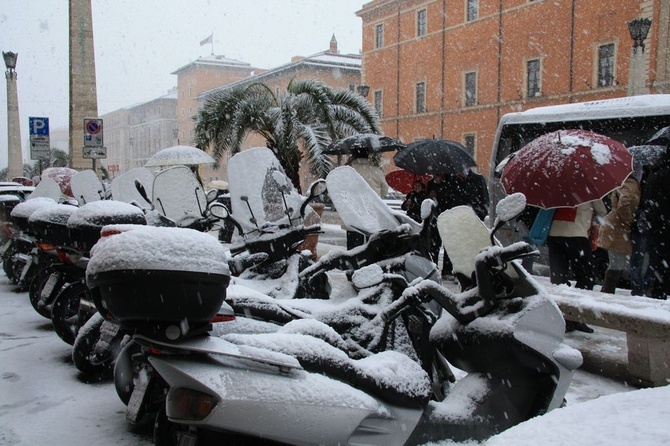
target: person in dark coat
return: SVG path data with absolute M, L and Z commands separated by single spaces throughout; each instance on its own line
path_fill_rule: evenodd
M 451 195 L 451 207 L 463 205 L 472 207 L 479 218 L 483 221 L 488 214 L 489 200 L 488 190 L 485 178 L 480 174 L 468 169 L 457 174 L 451 175 L 448 179 L 448 185 Z
M 478 217 L 483 221 L 488 213 L 489 199 L 488 189 L 485 178 L 480 174 L 475 172 L 469 168 L 465 168 L 460 172 L 443 178 L 436 184 L 434 180 L 439 176 L 435 176 L 428 184 L 428 193 L 431 198 L 436 198 L 438 205 L 438 215 L 448 209 L 462 205 L 472 207 Z M 435 236 L 431 230 L 433 258 L 436 264 L 441 244 L 439 234 L 435 229 Z M 443 260 L 442 273 L 443 277 L 452 276 L 452 264 L 445 250 Z
M 646 168 L 643 175 L 642 190 L 635 237 L 633 246 L 634 258 L 644 254 L 642 250 L 647 251 L 648 271 L 642 271 L 641 275 L 645 278 L 642 291 L 646 296 L 659 299 L 667 299 L 670 294 L 670 195 L 666 189 L 670 181 L 670 150 L 666 152 L 656 165 Z M 640 244 L 640 238 L 644 242 Z
M 436 202 L 436 215 L 440 214 L 446 210 L 452 207 L 450 200 L 450 191 L 445 175 L 438 174 L 433 176 L 427 183 L 426 188 L 427 196 Z M 442 242 L 436 224 L 436 219 L 432 219 L 430 223 L 430 248 L 431 258 L 434 263 L 438 265 L 439 253 L 442 247 Z M 447 271 L 451 274 L 451 262 L 447 265 L 443 264 L 443 275 Z M 445 257 L 444 262 L 449 260 Z
M 406 195 L 405 199 L 401 205 L 401 209 L 405 211 L 408 216 L 418 222 L 421 222 L 421 204 L 427 197 L 424 184 L 421 180 L 417 180 L 413 185 L 413 189 Z

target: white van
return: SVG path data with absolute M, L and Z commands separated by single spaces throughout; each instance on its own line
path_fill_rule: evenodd
M 541 135 L 561 129 L 584 129 L 606 135 L 621 142 L 628 147 L 642 145 L 656 132 L 662 128 L 670 125 L 670 94 L 657 94 L 625 97 L 613 99 L 534 108 L 522 112 L 506 114 L 501 118 L 496 133 L 492 150 L 489 178 L 489 189 L 491 201 L 490 219 L 494 221 L 496 203 L 506 195 L 500 183 L 500 171 L 496 172 L 496 168 L 503 159 Z M 514 243 L 522 238 L 517 228 L 508 227 L 498 232 L 498 237 L 503 244 Z

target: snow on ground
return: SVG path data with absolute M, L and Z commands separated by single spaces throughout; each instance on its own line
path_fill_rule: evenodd
M 143 446 L 153 444 L 150 431 L 132 431 L 124 417 L 125 407 L 118 398 L 110 380 L 87 382 L 74 366 L 70 358 L 71 347 L 60 340 L 52 330 L 50 321 L 39 316 L 32 308 L 26 292 L 15 292 L 4 275 L 0 275 L 0 425 L 0 445 L 104 445 Z M 580 370 L 576 374 L 566 397 L 568 406 L 509 430 L 486 442 L 486 446 L 530 444 L 555 445 L 657 445 L 670 443 L 670 431 L 666 427 L 670 414 L 670 386 L 654 389 L 638 390 L 616 381 Z M 566 342 L 576 348 L 588 348 L 615 359 L 625 357 L 625 336 L 620 332 L 594 327 L 597 331 L 591 335 L 573 331 L 566 336 Z M 322 255 L 332 249 L 343 247 L 319 243 L 317 252 Z M 445 446 L 454 444 L 450 442 L 440 442 L 433 445 Z M 625 289 L 617 292 L 625 296 Z M 549 286 L 546 281 L 540 280 L 543 285 Z

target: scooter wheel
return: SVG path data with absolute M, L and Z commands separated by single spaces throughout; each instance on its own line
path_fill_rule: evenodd
M 79 328 L 85 321 L 79 321 L 79 304 L 81 299 L 89 292 L 84 282 L 77 282 L 64 287 L 55 299 L 52 310 L 52 322 L 54 330 L 61 339 L 68 344 L 73 345 Z
M 18 282 L 18 278 L 16 275 L 15 267 L 15 263 L 12 259 L 13 254 L 15 250 L 11 250 L 5 254 L 5 258 L 3 262 L 3 269 L 6 275 L 14 285 Z
M 172 423 L 167 417 L 165 407 L 163 404 L 157 415 L 154 424 L 154 431 L 153 433 L 155 446 L 178 446 L 180 443 L 180 430 L 186 430 L 186 427 L 182 427 L 176 423 Z
M 104 318 L 99 314 L 94 314 L 79 331 L 73 345 L 72 359 L 74 364 L 79 371 L 89 374 L 102 373 L 110 366 L 110 360 L 104 361 L 100 361 L 95 358 L 95 349 L 101 335 L 101 327 L 104 322 Z
M 136 342 L 131 341 L 123 347 L 116 359 L 114 366 L 114 383 L 117 394 L 124 404 L 128 405 L 136 383 L 142 370 L 142 365 L 132 361 L 133 355 L 139 352 L 141 348 Z
M 188 443 L 182 438 L 187 435 L 193 437 L 193 431 L 187 426 L 171 422 L 166 415 L 165 405 L 163 404 L 156 417 L 154 424 L 154 442 L 155 446 L 177 446 Z M 197 434 L 197 444 L 204 446 L 211 446 L 224 444 L 228 446 L 279 446 L 282 444 L 268 440 L 229 433 L 223 434 L 216 432 L 198 429 Z
M 37 313 L 46 318 L 51 319 L 51 306 L 42 301 L 41 294 L 44 287 L 50 278 L 53 271 L 52 268 L 45 268 L 38 271 L 29 286 L 29 299 L 31 304 Z

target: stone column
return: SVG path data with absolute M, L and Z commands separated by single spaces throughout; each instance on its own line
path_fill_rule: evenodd
M 628 90 L 628 96 L 649 94 L 649 89 L 646 85 L 646 61 L 645 54 L 641 47 L 631 49 L 629 73 Z
M 76 170 L 90 169 L 94 165 L 93 160 L 83 158 L 84 136 L 83 122 L 86 117 L 98 117 L 94 46 L 92 22 L 91 0 L 69 0 L 69 128 L 70 166 Z
M 7 90 L 7 112 L 8 146 L 8 181 L 15 177 L 24 176 L 23 171 L 23 162 L 21 142 L 20 124 L 18 98 L 17 85 L 17 74 L 13 67 L 6 70 Z

